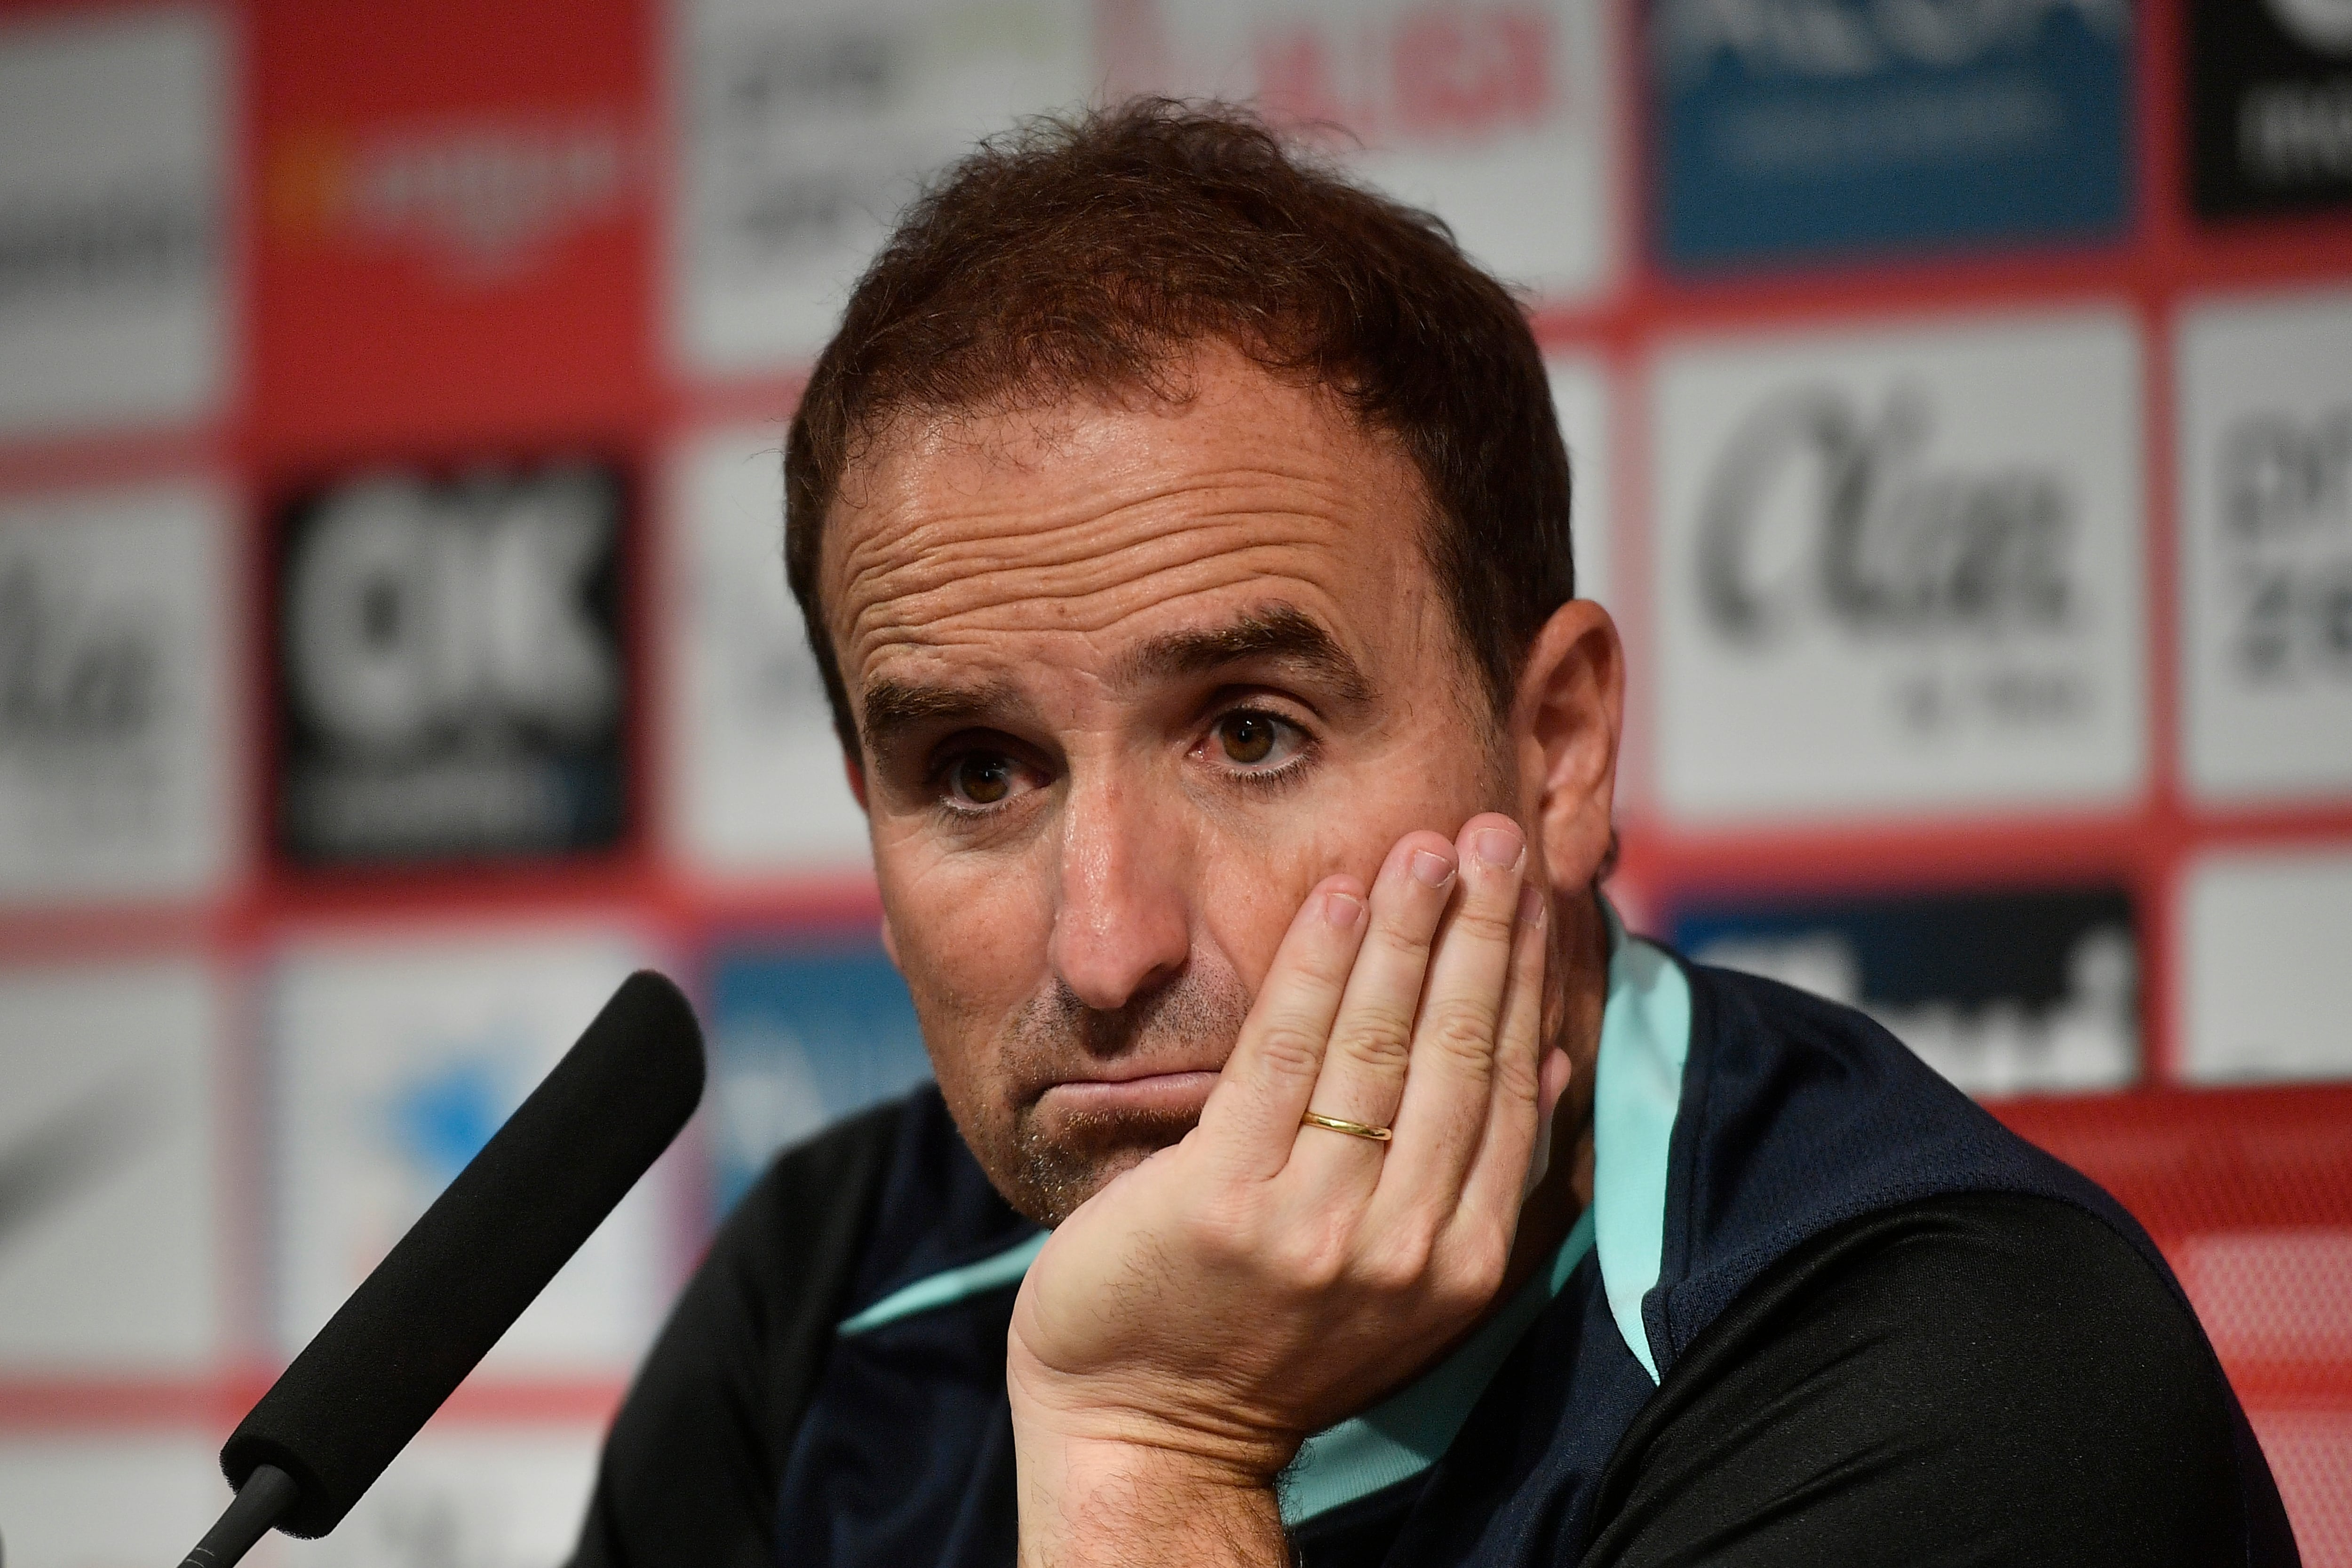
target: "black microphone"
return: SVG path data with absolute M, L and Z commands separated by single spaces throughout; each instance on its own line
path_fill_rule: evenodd
M 226 1568 L 273 1526 L 300 1538 L 323 1535 L 334 1527 L 675 1138 L 697 1106 L 705 1082 L 700 1031 L 685 996 L 665 977 L 646 970 L 628 978 L 570 1051 L 362 1282 L 238 1426 L 221 1451 L 222 1468 L 238 1496 L 182 1568 Z

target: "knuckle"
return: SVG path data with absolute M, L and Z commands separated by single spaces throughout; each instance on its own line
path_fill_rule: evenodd
M 1351 1015 L 1335 1038 L 1335 1045 L 1352 1059 L 1374 1067 L 1402 1070 L 1410 1055 L 1412 1044 L 1412 1021 L 1409 1014 L 1393 1005 L 1371 1002 Z
M 1516 933 L 1516 902 L 1507 902 L 1498 907 L 1482 900 L 1466 902 L 1454 915 L 1454 930 L 1475 938 L 1499 943 L 1509 943 Z
M 1348 1264 L 1345 1239 L 1335 1227 L 1328 1225 L 1291 1226 L 1268 1251 L 1279 1277 L 1291 1289 L 1309 1295 L 1327 1291 L 1340 1279 Z
M 1425 1285 L 1431 1261 L 1433 1242 L 1427 1228 L 1417 1225 L 1402 1224 L 1392 1227 L 1360 1265 L 1360 1278 L 1370 1289 L 1383 1295 L 1403 1296 Z
M 1540 1065 L 1525 1051 L 1497 1051 L 1494 1069 L 1498 1095 L 1508 1104 L 1532 1106 L 1540 1094 Z
M 1267 1020 L 1257 1039 L 1258 1055 L 1277 1073 L 1286 1076 L 1313 1076 L 1319 1066 L 1325 1041 L 1302 1020 L 1281 1016 Z
M 1424 1022 L 1423 1037 L 1429 1047 L 1460 1064 L 1483 1072 L 1491 1066 L 1495 1054 L 1495 1034 L 1492 1022 L 1481 1009 L 1459 1002 L 1433 1004 Z
M 1507 1273 L 1514 1239 L 1514 1227 L 1496 1219 L 1479 1226 L 1473 1234 L 1473 1241 L 1469 1250 L 1468 1265 L 1474 1281 L 1483 1298 L 1490 1298 L 1499 1289 Z
M 1448 1306 L 1459 1311 L 1475 1312 L 1489 1303 L 1500 1289 L 1507 1263 L 1508 1243 L 1497 1237 L 1489 1227 L 1482 1226 L 1465 1237 L 1436 1276 L 1436 1290 Z
M 1228 1201 L 1213 1200 L 1185 1209 L 1181 1221 L 1184 1244 L 1190 1250 L 1216 1267 L 1255 1256 L 1259 1249 L 1260 1221 L 1254 1206 Z
M 1430 943 L 1430 935 L 1426 932 L 1418 933 L 1405 929 L 1393 921 L 1383 921 L 1376 925 L 1369 935 L 1368 943 L 1378 950 L 1384 961 L 1394 965 L 1412 965 L 1425 961 Z

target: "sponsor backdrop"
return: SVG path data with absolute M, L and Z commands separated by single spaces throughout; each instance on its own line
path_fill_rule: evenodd
M 688 984 L 711 1029 L 708 1112 L 334 1539 L 271 1560 L 457 1568 L 554 1563 L 572 1532 L 603 1423 L 712 1223 L 779 1147 L 929 1071 L 905 991 L 880 949 L 864 834 L 778 563 L 782 421 L 861 262 L 927 172 L 1016 116 L 1139 89 L 1254 99 L 1367 179 L 1442 213 L 1472 253 L 1526 288 L 1577 470 L 1580 581 L 1626 628 L 1635 679 L 1613 893 L 1635 927 L 1870 1008 L 1954 1080 L 2115 1188 L 2172 1251 L 2272 1451 L 2313 1563 L 2352 1561 L 2352 6 L 2341 0 L 0 0 L 0 1527 L 13 1568 L 175 1561 L 222 1499 L 209 1452 L 266 1379 L 496 1126 L 630 968 L 654 963 Z

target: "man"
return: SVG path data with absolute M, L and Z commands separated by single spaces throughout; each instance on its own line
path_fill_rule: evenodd
M 788 563 L 871 832 L 888 948 L 916 999 L 938 1085 L 787 1152 L 729 1222 L 616 1421 L 580 1548 L 581 1564 L 1076 1564 L 2293 1562 L 2275 1489 L 2196 1321 L 2147 1238 L 2100 1192 L 2010 1136 L 1860 1016 L 1762 981 L 1695 967 L 1622 932 L 1603 900 L 1624 670 L 1610 617 L 1572 593 L 1567 468 L 1536 348 L 1516 304 L 1428 219 L 1344 184 L 1234 113 L 1143 102 L 983 148 L 915 206 L 860 284 L 803 396 L 787 451 Z

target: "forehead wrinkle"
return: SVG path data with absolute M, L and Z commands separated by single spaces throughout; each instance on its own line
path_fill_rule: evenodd
M 1153 680 L 1212 673 L 1233 665 L 1256 660 L 1286 661 L 1315 670 L 1331 682 L 1343 700 L 1360 704 L 1370 697 L 1371 687 L 1361 668 L 1320 622 L 1295 605 L 1276 598 L 1244 609 L 1222 623 L 1164 633 L 1123 654 L 1113 667 L 1112 684 L 1132 686 Z
M 1031 548 L 1031 537 L 973 540 L 936 551 L 865 580 L 866 609 L 923 600 L 942 590 L 962 589 L 971 597 L 991 591 L 1008 602 L 1033 597 L 1068 600 L 1083 598 L 1152 574 L 1227 553 L 1317 546 L 1317 531 L 1288 518 L 1259 515 L 1215 514 L 1107 545 L 1097 535 L 1089 547 L 1046 552 Z
M 1022 637 L 1049 631 L 1093 639 L 1108 636 L 1133 616 L 1165 609 L 1178 602 L 1245 584 L 1262 585 L 1277 596 L 1286 594 L 1318 600 L 1328 597 L 1328 586 L 1300 574 L 1299 565 L 1285 544 L 1272 542 L 1218 552 L 1141 572 L 1128 574 L 1075 598 L 1051 594 L 997 591 L 997 578 L 1020 575 L 1016 568 L 979 582 L 970 580 L 866 607 L 857 616 L 846 639 L 858 668 L 872 668 L 894 648 L 937 647 L 965 641 L 988 643 L 1006 635 Z M 1030 605 L 1042 597 L 1053 606 L 1049 616 L 1027 613 Z
M 843 527 L 836 579 L 845 589 L 866 588 L 879 598 L 891 596 L 926 585 L 926 580 L 965 575 L 974 563 L 984 564 L 1017 548 L 1023 563 L 1042 570 L 1072 565 L 1216 526 L 1247 526 L 1259 537 L 1281 519 L 1314 520 L 1328 528 L 1339 521 L 1350 500 L 1342 485 L 1312 472 L 1255 468 L 1175 477 L 1113 500 L 1090 496 L 1070 500 L 1042 516 L 1013 500 L 993 505 L 977 492 L 965 497 L 973 504 L 943 510 L 931 507 L 876 508 L 878 517 L 866 527 Z
M 1273 568 L 1293 577 L 1301 563 L 1337 557 L 1330 522 L 1310 512 L 1217 510 L 1174 521 L 1125 530 L 1129 538 L 1106 542 L 1101 528 L 1064 530 L 1066 548 L 1041 552 L 1033 535 L 984 536 L 924 555 L 906 552 L 901 562 L 867 570 L 837 602 L 847 615 L 843 643 L 856 648 L 877 634 L 921 628 L 961 616 L 1037 610 L 1057 626 L 1100 627 L 1125 615 L 1120 600 L 1159 584 L 1172 591 L 1189 591 L 1209 577 L 1255 574 Z

